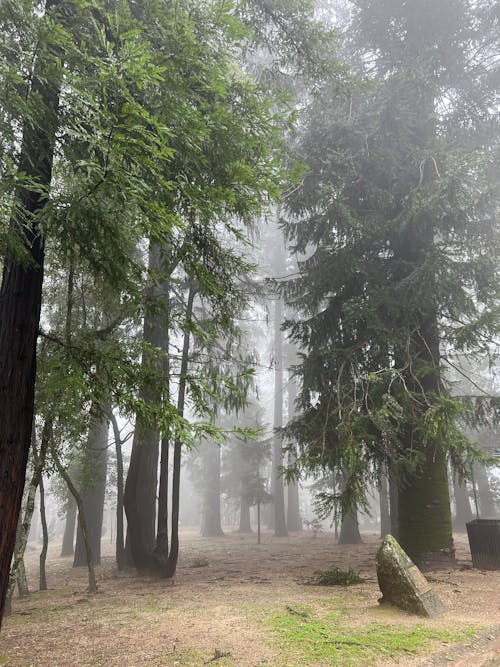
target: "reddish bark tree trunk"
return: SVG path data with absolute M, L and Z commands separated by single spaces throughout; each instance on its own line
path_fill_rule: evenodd
M 47 201 L 46 192 L 50 186 L 59 100 L 59 84 L 52 84 L 46 72 L 57 67 L 51 53 L 39 54 L 34 71 L 31 95 L 36 95 L 44 112 L 44 126 L 39 126 L 26 122 L 24 127 L 19 169 L 42 186 L 35 191 L 19 189 L 16 193 L 14 211 L 10 224 L 11 233 L 21 239 L 29 260 L 21 263 L 18 258 L 11 256 L 5 259 L 0 297 L 0 616 L 3 611 L 22 498 L 28 456 L 31 440 L 34 404 L 34 390 L 36 370 L 36 347 L 40 316 L 44 261 L 44 243 L 38 225 L 38 215 Z M 46 13 L 52 12 L 61 4 L 60 0 L 47 0 Z

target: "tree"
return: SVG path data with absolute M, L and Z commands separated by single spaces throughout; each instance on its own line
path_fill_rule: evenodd
M 47 39 L 47 28 L 45 39 L 40 41 L 39 48 L 33 67 L 28 97 L 32 119 L 25 118 L 20 155 L 18 159 L 18 170 L 23 176 L 13 194 L 13 210 L 9 225 L 12 237 L 18 244 L 18 253 L 11 250 L 4 263 L 0 296 L 0 448 L 0 476 L 2 483 L 0 490 L 0 616 L 3 609 L 21 502 L 31 437 L 36 369 L 35 355 L 41 305 L 44 256 L 44 245 L 40 230 L 40 212 L 45 208 L 51 181 L 60 90 L 61 70 L 60 45 L 57 40 Z M 62 3 L 57 0 L 48 0 L 45 9 L 45 27 L 60 14 Z M 0 17 L 3 33 L 13 42 L 15 27 L 4 14 Z
M 419 561 L 452 553 L 451 523 L 447 474 L 447 452 L 456 459 L 468 447 L 456 424 L 462 408 L 451 398 L 442 373 L 443 356 L 442 340 L 455 349 L 478 350 L 493 333 L 498 264 L 497 250 L 498 226 L 495 221 L 499 193 L 490 176 L 496 159 L 497 128 L 492 120 L 493 72 L 488 66 L 490 27 L 478 27 L 487 15 L 497 21 L 488 2 L 478 6 L 456 0 L 433 4 L 426 2 L 405 3 L 354 1 L 351 31 L 362 58 L 351 61 L 368 83 L 359 85 L 347 98 L 325 91 L 312 104 L 298 152 L 308 160 L 309 170 L 302 186 L 287 204 L 294 217 L 286 229 L 300 259 L 301 277 L 285 287 L 288 299 L 304 316 L 290 324 L 291 333 L 303 349 L 301 406 L 304 415 L 290 427 L 302 445 L 305 465 L 350 471 L 344 492 L 330 499 L 348 513 L 382 464 L 396 463 L 391 472 L 398 480 L 399 540 L 412 557 Z M 480 65 L 477 54 L 486 56 Z

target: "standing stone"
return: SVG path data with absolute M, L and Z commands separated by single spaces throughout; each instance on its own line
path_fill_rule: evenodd
M 411 613 L 428 617 L 435 617 L 445 612 L 445 607 L 438 595 L 432 590 L 430 584 L 392 535 L 387 535 L 377 553 L 376 558 L 377 579 L 382 595 L 380 603 L 389 602 L 402 609 Z

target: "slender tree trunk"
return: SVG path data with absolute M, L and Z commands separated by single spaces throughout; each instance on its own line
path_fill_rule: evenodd
M 498 518 L 498 514 L 494 498 L 487 475 L 486 468 L 482 465 L 478 464 L 474 466 L 474 475 L 479 497 L 480 518 Z
M 86 447 L 80 468 L 83 479 L 83 483 L 80 489 L 80 493 L 94 564 L 100 564 L 101 548 L 101 538 L 105 496 L 108 456 L 107 451 L 109 422 L 106 413 L 110 410 L 105 410 L 101 415 L 97 414 L 98 408 L 95 404 L 91 409 L 91 417 Z M 86 550 L 80 525 L 77 529 L 76 542 L 73 567 L 86 566 Z
M 389 487 L 388 478 L 384 470 L 381 470 L 378 485 L 380 509 L 380 536 L 382 538 L 391 533 L 391 519 L 390 510 Z
M 14 556 L 8 586 L 7 597 L 11 599 L 17 579 L 19 582 L 19 568 L 25 565 L 23 559 L 28 540 L 32 519 L 34 513 L 35 505 L 36 493 L 41 481 L 46 459 L 48 449 L 52 436 L 53 420 L 49 418 L 45 420 L 43 427 L 39 454 L 36 450 L 35 438 L 32 439 L 33 473 L 27 489 L 25 509 L 22 521 L 18 525 L 18 529 L 16 532 L 16 542 Z
M 393 469 L 389 469 L 389 493 L 390 515 L 390 534 L 399 540 L 399 487 L 397 477 Z
M 283 426 L 283 344 L 281 327 L 282 321 L 282 304 L 281 299 L 277 294 L 275 302 L 274 360 L 275 364 L 274 381 L 274 424 L 272 468 L 274 522 L 274 534 L 278 537 L 286 537 L 288 533 L 286 523 L 283 480 L 281 470 L 283 464 L 282 437 L 279 431 Z
M 117 502 L 116 511 L 116 561 L 118 570 L 123 570 L 126 563 L 126 559 L 124 539 L 124 507 L 123 503 L 124 487 L 123 488 L 124 476 L 122 441 L 121 436 L 117 421 L 111 409 L 108 414 L 112 425 L 115 443 L 116 463 Z
M 253 532 L 251 527 L 250 506 L 248 495 L 244 488 L 242 486 L 242 491 L 240 497 L 240 510 L 239 527 L 238 532 L 245 534 L 249 534 Z
M 172 480 L 172 503 L 171 531 L 170 550 L 166 564 L 162 568 L 161 573 L 164 578 L 172 578 L 175 574 L 177 565 L 179 549 L 179 531 L 180 483 L 182 447 L 182 442 L 180 438 L 176 438 L 174 445 L 173 467 Z M 194 287 L 190 287 L 186 309 L 186 326 L 184 334 L 179 383 L 177 411 L 180 417 L 184 416 L 187 375 L 189 358 L 190 336 L 190 332 L 189 323 L 191 322 L 195 293 Z
M 40 493 L 40 514 L 43 537 L 42 549 L 39 558 L 39 591 L 47 590 L 46 567 L 46 558 L 48 549 L 49 535 L 46 517 L 45 496 L 43 477 L 41 477 L 39 485 Z
M 220 499 L 220 492 L 221 452 L 219 446 L 212 441 L 206 441 L 203 446 L 203 454 L 205 475 L 204 479 L 201 530 L 202 537 L 218 537 L 224 535 L 221 524 Z
M 98 589 L 96 581 L 93 559 L 84 512 L 82 500 L 67 471 L 62 464 L 54 446 L 51 450 L 52 455 L 52 459 L 58 472 L 67 485 L 70 492 L 73 496 L 77 506 L 79 523 L 83 536 L 86 552 L 88 572 L 88 579 L 89 583 L 88 590 L 89 593 L 96 593 Z
M 157 477 L 158 471 L 159 437 L 157 429 L 149 424 L 143 417 L 137 415 L 133 444 L 124 495 L 124 506 L 127 518 L 127 539 L 133 563 L 138 570 L 147 570 L 154 566 L 153 552 L 155 547 L 156 526 Z M 147 308 L 144 316 L 143 337 L 144 343 L 155 348 L 162 348 L 164 332 L 157 315 Z M 161 393 L 156 383 L 143 385 L 140 398 L 150 405 L 160 405 Z M 150 242 L 148 266 L 151 272 L 158 272 L 161 268 L 161 249 L 157 243 Z M 143 366 L 160 370 L 157 353 L 145 348 L 143 352 Z M 156 297 L 156 289 L 152 287 L 150 296 Z
M 452 474 L 454 498 L 455 502 L 455 514 L 453 524 L 455 529 L 461 531 L 465 531 L 466 527 L 466 523 L 473 519 L 473 514 L 471 508 L 466 484 L 464 482 L 461 484 L 456 474 Z
M 299 484 L 294 480 L 287 483 L 287 527 L 288 531 L 298 531 L 302 530 L 302 520 L 300 513 Z M 295 403 L 297 395 L 297 385 L 295 379 L 290 372 L 289 376 L 288 391 L 288 420 L 290 421 L 295 416 Z M 290 451 L 288 458 L 289 465 L 294 466 L 296 458 L 295 452 Z M 292 363 L 290 358 L 289 363 Z
M 169 436 L 165 434 L 161 437 L 160 452 L 160 473 L 158 499 L 158 514 L 156 544 L 156 552 L 163 555 L 168 557 L 168 520 L 169 472 L 170 441 Z M 163 294 L 163 301 L 165 308 L 165 314 L 163 332 L 163 348 L 164 355 L 162 367 L 163 367 L 163 381 L 164 385 L 163 400 L 165 404 L 170 402 L 170 385 L 169 381 L 170 375 L 169 336 L 169 332 L 170 324 L 169 320 L 170 308 L 170 283 L 164 280 L 162 284 Z
M 0 486 L 0 619 L 2 615 L 7 590 L 10 564 L 15 544 L 15 537 L 21 506 L 28 455 L 30 449 L 34 407 L 34 390 L 36 371 L 36 346 L 40 317 L 44 260 L 44 243 L 39 226 L 39 215 L 47 201 L 47 194 L 51 180 L 56 129 L 58 124 L 59 82 L 53 82 L 53 71 L 60 71 L 60 55 L 49 49 L 40 48 L 35 64 L 30 95 L 39 99 L 39 107 L 43 109 L 43 125 L 25 121 L 18 170 L 37 183 L 36 190 L 18 189 L 9 229 L 23 245 L 29 262 L 25 258 L 22 262 L 13 256 L 7 256 L 4 263 L 0 299 L 0 478 L 2 482 Z M 59 0 L 46 0 L 45 14 L 54 14 L 63 3 Z
M 74 551 L 75 530 L 76 524 L 76 517 L 77 511 L 76 504 L 73 497 L 67 499 L 66 510 L 65 527 L 64 531 L 61 552 L 61 557 L 73 555 Z

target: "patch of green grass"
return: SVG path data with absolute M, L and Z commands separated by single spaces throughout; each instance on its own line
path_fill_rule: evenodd
M 209 560 L 206 558 L 201 557 L 199 558 L 194 559 L 191 565 L 192 568 L 198 568 L 207 567 L 209 564 Z
M 338 585 L 343 586 L 355 585 L 363 583 L 364 579 L 358 573 L 351 569 L 346 570 L 342 570 L 338 568 L 332 568 L 334 569 L 321 571 L 322 570 L 315 571 L 312 577 L 306 582 L 311 585 L 332 586 Z
M 214 667 L 234 667 L 235 663 L 232 660 L 229 654 L 227 655 L 222 651 L 215 649 L 212 655 L 208 655 L 194 649 L 187 647 L 181 647 L 177 646 L 176 648 L 163 655 L 162 659 L 166 661 L 164 664 L 174 667 L 198 667 L 205 664 L 214 665 Z
M 301 666 L 327 663 L 333 666 L 351 667 L 370 664 L 386 656 L 395 656 L 403 654 L 417 654 L 432 641 L 458 642 L 473 634 L 478 628 L 442 629 L 420 624 L 411 627 L 375 622 L 356 627 L 351 627 L 340 620 L 338 613 L 328 613 L 320 617 L 308 607 L 295 607 L 287 606 L 283 612 L 268 618 L 267 624 L 275 636 L 287 665 Z

